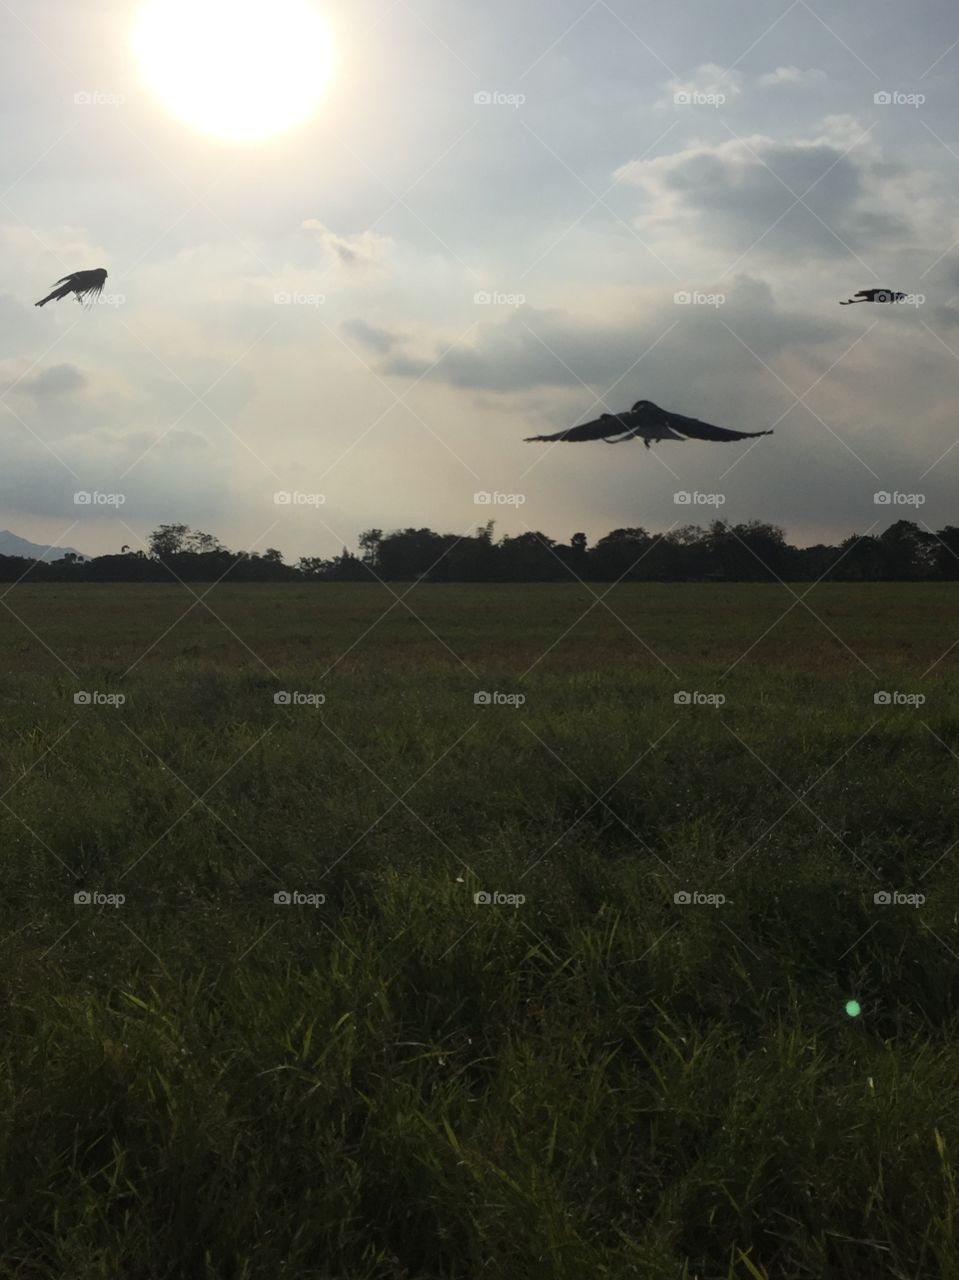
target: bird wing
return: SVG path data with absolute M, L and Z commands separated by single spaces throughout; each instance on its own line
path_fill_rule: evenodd
M 105 281 L 106 277 L 106 272 L 102 269 L 92 269 L 75 273 L 72 278 L 78 287 L 85 288 L 101 287 Z
M 529 437 L 525 441 L 562 441 L 575 442 L 604 439 L 622 434 L 635 425 L 635 415 L 629 413 L 620 415 L 603 414 L 600 418 L 552 434 Z
M 743 432 L 715 426 L 696 419 L 663 410 L 654 405 L 649 405 L 631 415 L 640 420 L 640 425 L 648 429 L 660 428 L 673 431 L 683 437 L 720 442 L 731 441 L 771 434 L 771 431 Z

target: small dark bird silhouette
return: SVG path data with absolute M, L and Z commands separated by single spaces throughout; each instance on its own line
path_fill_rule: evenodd
M 51 293 L 34 304 L 39 307 L 52 300 L 66 297 L 73 293 L 79 302 L 88 297 L 92 299 L 101 293 L 108 274 L 104 268 L 76 272 L 57 281 Z
M 664 410 L 650 401 L 641 400 L 635 403 L 630 411 L 619 415 L 604 414 L 598 419 L 551 434 L 528 437 L 526 441 L 565 441 L 574 442 L 598 440 L 614 443 L 640 437 L 648 449 L 651 441 L 697 439 L 719 442 L 726 442 L 773 434 L 773 431 L 743 432 L 719 427 L 688 417 Z
M 907 294 L 884 288 L 860 290 L 851 298 L 845 301 L 840 301 L 839 305 L 851 305 L 861 302 L 892 303 L 900 302 L 906 299 Z

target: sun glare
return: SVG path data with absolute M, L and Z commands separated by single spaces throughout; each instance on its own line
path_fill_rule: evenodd
M 277 134 L 305 120 L 313 112 L 329 78 L 332 59 L 327 27 L 310 0 L 150 0 L 141 7 L 133 33 L 133 47 L 149 86 L 175 115 L 197 129 L 228 140 L 257 141 Z

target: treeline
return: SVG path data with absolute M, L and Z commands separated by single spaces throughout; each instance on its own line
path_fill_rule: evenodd
M 566 544 L 534 531 L 495 540 L 492 521 L 469 537 L 410 528 L 386 534 L 375 528 L 362 533 L 355 553 L 345 549 L 333 558 L 305 557 L 289 566 L 275 547 L 256 553 L 230 551 L 213 536 L 180 524 L 160 526 L 150 537 L 147 551 L 130 549 L 85 560 L 71 554 L 52 562 L 0 556 L 0 582 L 29 582 L 312 581 L 555 582 L 578 578 L 596 582 L 637 581 L 840 581 L 853 582 L 959 580 L 959 527 L 948 526 L 935 532 L 902 519 L 877 536 L 852 535 L 839 544 L 794 548 L 779 527 L 758 521 L 736 524 L 716 520 L 707 527 L 688 525 L 661 536 L 638 527 L 613 530 L 590 547 L 585 534 L 576 532 Z

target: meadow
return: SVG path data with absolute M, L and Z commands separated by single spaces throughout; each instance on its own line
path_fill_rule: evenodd
M 959 613 L 952 585 L 571 585 L 18 585 L 0 597 L 0 865 L 2 1164 L 0 1179 L 0 1279 L 275 1280 L 731 1280 L 925 1280 L 959 1276 L 959 787 Z

